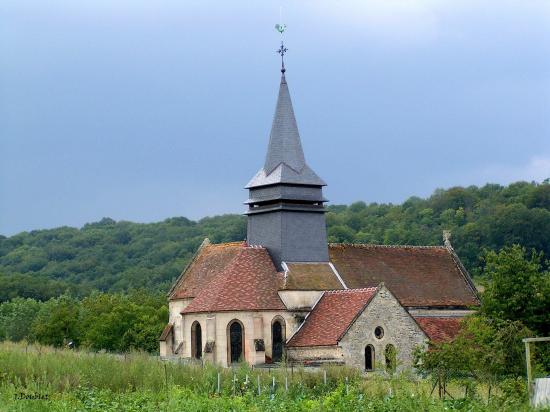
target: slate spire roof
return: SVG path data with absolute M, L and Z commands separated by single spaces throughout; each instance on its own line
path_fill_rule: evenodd
M 306 163 L 299 133 L 286 78 L 283 72 L 281 79 L 277 103 L 269 140 L 269 144 L 264 166 L 252 179 L 245 188 L 250 188 L 282 183 L 303 185 L 322 186 L 327 185 Z

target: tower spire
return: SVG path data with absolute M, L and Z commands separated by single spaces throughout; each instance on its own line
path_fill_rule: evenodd
M 287 82 L 283 71 L 280 83 L 276 107 L 270 134 L 267 152 L 263 168 L 257 173 L 247 185 L 246 188 L 250 188 L 277 184 L 292 184 L 318 186 L 326 186 L 325 182 L 307 165 L 304 154 Z
M 292 184 L 322 186 L 326 184 L 306 163 L 292 103 L 285 75 L 284 56 L 288 52 L 281 39 L 281 46 L 277 51 L 281 56 L 281 69 L 282 73 L 277 101 L 264 166 L 252 179 L 245 188 L 250 188 L 276 184 Z M 275 29 L 282 35 L 286 29 L 286 24 L 276 24 Z
M 281 81 L 264 165 L 246 186 L 249 191 L 247 218 L 247 242 L 251 245 L 261 245 L 267 248 L 278 270 L 283 271 L 283 262 L 329 262 L 327 242 L 324 204 L 327 200 L 323 197 L 322 189 L 326 184 L 306 163 L 295 116 L 285 75 L 284 55 L 287 51 L 281 38 L 281 46 L 277 51 L 281 56 Z M 285 24 L 278 24 L 274 27 L 282 35 L 286 28 Z

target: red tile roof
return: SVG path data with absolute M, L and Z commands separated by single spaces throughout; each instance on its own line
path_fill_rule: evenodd
M 282 310 L 286 309 L 278 294 L 283 281 L 283 274 L 277 271 L 266 248 L 258 247 L 249 247 L 241 244 L 232 259 L 208 281 L 204 282 L 192 302 L 181 313 L 233 311 L 250 310 Z
M 170 294 L 170 299 L 174 299 L 193 298 L 236 257 L 238 253 L 243 247 L 243 242 L 230 242 L 232 243 L 212 244 L 207 243 L 198 250 L 194 258 L 176 282 Z
M 299 330 L 288 342 L 288 347 L 319 346 L 327 346 L 336 345 L 349 326 L 368 303 L 378 289 L 375 288 L 329 291 L 325 292 L 309 314 Z
M 479 304 L 471 279 L 452 250 L 442 247 L 386 246 L 368 245 L 330 244 L 329 249 L 330 259 L 347 287 L 353 289 L 375 287 L 382 282 L 393 292 L 402 305 L 411 307 L 428 306 L 448 307 L 453 306 L 470 306 Z M 170 299 L 194 298 L 206 294 L 212 296 L 212 286 L 225 282 L 230 267 L 231 273 L 247 271 L 234 263 L 243 250 L 251 249 L 242 242 L 215 244 L 205 243 L 199 250 L 193 260 L 175 283 L 170 293 Z M 245 276 L 240 275 L 236 276 L 237 282 L 234 289 L 241 292 L 235 299 L 248 302 L 237 306 L 255 308 L 266 306 L 278 307 L 282 304 L 272 291 L 285 289 L 284 283 L 271 282 L 275 278 L 279 279 L 280 275 L 272 275 L 276 272 L 267 249 L 253 249 L 261 252 L 250 252 L 247 265 L 253 273 Z M 290 269 L 286 287 L 298 290 L 312 288 L 311 281 L 319 282 L 320 278 L 327 289 L 337 289 L 337 284 L 328 284 L 323 277 L 326 271 L 313 272 L 320 264 L 307 264 L 308 271 L 304 271 L 305 264 L 287 262 Z M 265 285 L 246 287 L 244 279 L 261 279 L 269 279 Z M 215 307 L 236 306 L 231 303 L 226 305 L 220 302 L 212 306 L 211 296 L 209 306 Z M 190 308 L 195 308 L 207 298 L 203 297 Z M 247 293 L 264 293 L 261 296 L 248 296 Z M 265 296 L 263 289 L 269 290 L 269 297 Z
M 329 249 L 330 259 L 348 288 L 357 288 L 374 287 L 383 282 L 394 294 L 403 306 L 470 306 L 479 304 L 473 284 L 467 273 L 452 250 L 445 247 L 387 246 L 359 244 L 330 244 Z
M 461 317 L 442 317 L 420 316 L 414 316 L 414 318 L 432 342 L 447 342 L 453 339 L 458 333 L 460 329 L 460 324 L 463 318 Z

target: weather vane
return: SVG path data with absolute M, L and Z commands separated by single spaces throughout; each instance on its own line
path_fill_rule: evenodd
M 281 56 L 281 72 L 284 74 L 286 70 L 284 64 L 284 56 L 287 51 L 287 49 L 284 45 L 284 40 L 283 42 L 282 36 L 286 28 L 286 25 L 281 23 L 282 24 L 277 24 L 276 23 L 275 28 L 281 35 L 281 45 L 279 49 L 277 51 Z

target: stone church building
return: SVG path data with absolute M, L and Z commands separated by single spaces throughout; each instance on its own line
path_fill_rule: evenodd
M 160 338 L 161 357 L 193 358 L 228 366 L 240 360 L 255 365 L 287 360 L 307 364 L 333 363 L 350 365 L 369 371 L 379 368 L 405 368 L 411 366 L 413 349 L 430 341 L 448 340 L 456 334 L 460 320 L 479 304 L 475 286 L 446 236 L 443 246 L 396 246 L 361 244 L 327 244 L 323 188 L 326 184 L 306 163 L 283 67 L 277 103 L 264 165 L 248 184 L 247 239 L 242 242 L 212 244 L 206 238 L 193 258 L 169 291 L 169 321 Z

